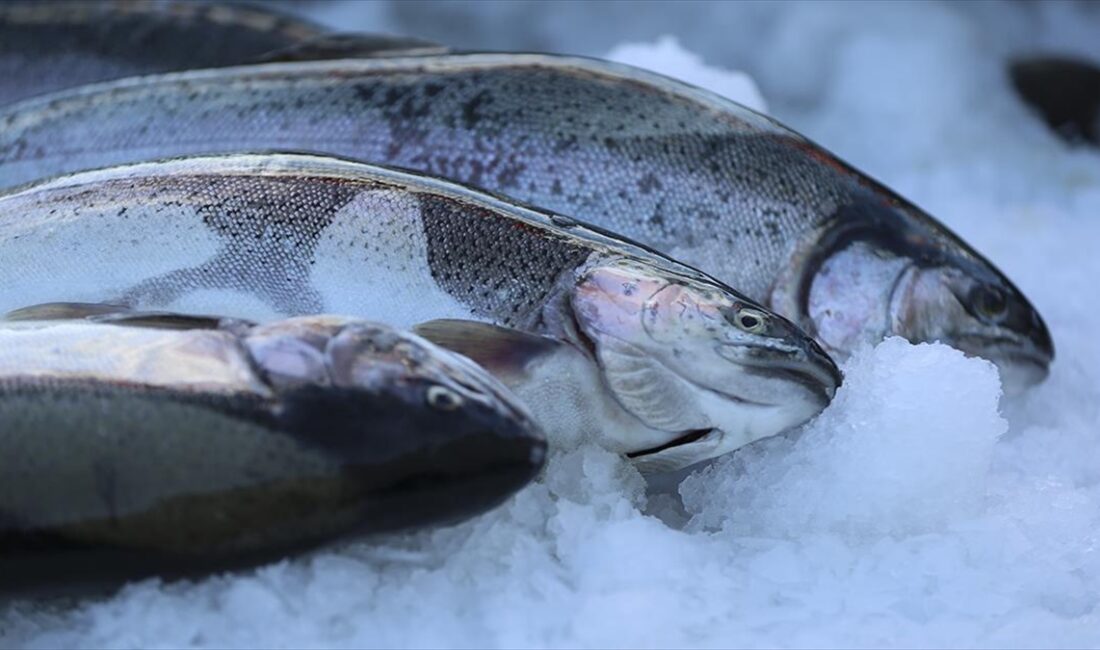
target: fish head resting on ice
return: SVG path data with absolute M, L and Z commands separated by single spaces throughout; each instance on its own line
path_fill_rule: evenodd
M 772 287 L 770 306 L 816 337 L 828 352 L 840 360 L 863 344 L 873 344 L 888 336 L 900 336 L 914 342 L 941 342 L 998 365 L 1006 391 L 1018 392 L 1045 379 L 1055 353 L 1051 335 L 1036 308 L 1000 270 L 947 228 L 889 190 L 849 169 L 866 191 L 855 192 L 848 203 L 793 245 L 789 260 Z
M 604 385 L 624 408 L 649 429 L 662 432 L 661 439 L 624 441 L 624 450 L 644 469 L 652 471 L 675 469 L 727 453 L 754 441 L 797 426 L 820 412 L 829 402 L 842 379 L 836 365 L 820 347 L 792 323 L 701 274 L 682 274 L 632 258 L 612 257 L 592 261 L 577 271 L 561 300 L 553 301 L 547 320 L 559 336 L 588 351 L 600 368 Z

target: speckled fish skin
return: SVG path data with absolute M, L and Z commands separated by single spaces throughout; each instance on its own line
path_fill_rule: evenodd
M 85 321 L 0 323 L 0 591 L 93 585 L 112 580 L 246 567 L 347 536 L 455 522 L 496 506 L 538 474 L 545 456 L 545 438 L 515 397 L 479 367 L 416 336 L 371 322 L 328 316 L 311 316 L 256 326 L 228 320 L 211 329 L 163 329 Z
M 137 308 L 220 314 L 261 320 L 319 312 L 352 314 L 406 327 L 431 319 L 471 319 L 562 340 L 577 348 L 617 406 L 629 432 L 616 451 L 637 454 L 681 440 L 692 443 L 659 453 L 688 465 L 804 422 L 826 406 L 841 378 L 831 359 L 796 327 L 698 271 L 653 252 L 559 216 L 528 209 L 444 180 L 335 159 L 296 155 L 236 155 L 140 164 L 72 175 L 0 197 L 0 311 L 43 301 L 108 302 Z
M 289 48 L 324 33 L 320 27 L 256 6 L 174 1 L 112 1 L 98 2 L 61 0 L 44 2 L 10 1 L 0 3 L 0 104 L 79 85 L 142 74 L 243 64 L 257 61 L 272 52 Z
M 1044 378 L 1054 352 L 1049 333 L 1034 307 L 1000 271 L 930 216 L 794 132 L 735 103 L 682 83 L 626 66 L 560 55 L 455 54 L 370 61 L 318 62 L 195 72 L 122 82 L 24 104 L 0 115 L 0 184 L 7 186 L 58 173 L 162 156 L 245 149 L 314 151 L 410 168 L 495 191 L 596 224 L 652 246 L 710 274 L 801 325 L 835 356 L 896 333 L 915 341 L 941 340 L 992 360 L 1024 386 Z

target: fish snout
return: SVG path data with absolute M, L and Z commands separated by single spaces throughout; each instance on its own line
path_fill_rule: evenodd
M 824 407 L 831 401 L 843 380 L 843 376 L 837 365 L 817 342 L 808 339 L 800 346 L 788 346 L 761 345 L 755 346 L 724 346 L 718 350 L 723 356 L 743 366 L 748 374 L 766 380 L 770 380 L 786 385 L 793 384 L 802 388 Z
M 276 417 L 281 428 L 291 431 L 300 444 L 318 450 L 339 465 L 353 492 L 360 495 L 372 532 L 458 521 L 493 508 L 533 479 L 541 469 L 547 452 L 544 434 L 531 420 L 482 401 L 465 399 L 451 389 L 431 380 L 417 379 L 407 382 L 394 382 L 366 389 L 298 386 L 282 396 Z

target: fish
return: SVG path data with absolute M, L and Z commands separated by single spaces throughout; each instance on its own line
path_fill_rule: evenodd
M 320 26 L 257 6 L 188 2 L 147 2 L 127 1 L 93 2 L 72 1 L 30 2 L 18 0 L 0 3 L 0 104 L 12 103 L 25 98 L 91 83 L 143 74 L 257 62 L 278 51 L 296 47 L 327 34 Z
M 1022 100 L 1042 118 L 1055 134 L 1071 144 L 1084 144 L 1100 146 L 1100 65 L 1085 59 L 1060 56 L 1039 56 L 1016 59 L 1009 64 L 1009 73 L 1014 89 Z
M 167 0 L 156 1 L 120 0 L 93 2 L 73 0 L 32 1 L 10 0 L 0 4 L 0 105 L 80 85 L 145 74 L 256 63 L 444 53 L 448 48 L 428 40 L 391 34 L 330 32 L 319 25 L 258 5 Z
M 170 578 L 246 568 L 359 535 L 454 523 L 495 508 L 540 473 L 546 454 L 546 437 L 517 398 L 479 366 L 418 336 L 373 321 L 317 314 L 260 324 L 230 318 L 134 313 L 110 305 L 101 311 L 68 305 L 23 309 L 0 325 L 0 591 L 36 592 L 90 588 L 153 575 Z
M 567 423 L 546 417 L 560 412 L 551 395 L 528 404 L 550 438 L 579 421 L 600 424 L 599 409 L 608 404 L 614 412 L 608 435 L 620 435 L 615 448 L 655 471 L 690 465 L 801 424 L 826 407 L 842 378 L 833 361 L 797 327 L 706 275 L 647 248 L 588 227 L 565 216 L 538 211 L 434 177 L 336 159 L 296 154 L 242 154 L 187 158 L 90 171 L 49 181 L 0 197 L 0 311 L 42 301 L 110 303 L 134 309 L 217 314 L 260 321 L 316 313 L 338 313 L 384 321 L 402 329 L 431 320 L 472 320 L 566 342 L 580 352 L 586 376 L 574 380 L 599 392 L 583 401 L 592 414 Z M 515 338 L 515 364 L 539 356 L 540 340 Z
M 793 130 L 728 99 L 654 73 L 606 61 L 548 54 L 454 53 L 440 55 L 259 65 L 124 80 L 43 98 L 0 111 L 0 185 L 9 186 L 66 172 L 161 157 L 246 150 L 300 150 L 413 169 L 497 193 L 616 232 L 699 269 L 800 326 L 840 362 L 857 349 L 896 334 L 914 342 L 940 341 L 997 364 L 1010 391 L 1039 383 L 1048 373 L 1055 349 L 1048 328 L 1034 306 L 998 268 L 932 216 Z

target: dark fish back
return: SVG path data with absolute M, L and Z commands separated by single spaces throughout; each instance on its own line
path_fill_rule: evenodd
M 69 87 L 134 75 L 239 64 L 255 60 L 274 51 L 288 48 L 322 33 L 321 27 L 257 7 L 185 2 L 18 2 L 0 3 L 0 105 Z

